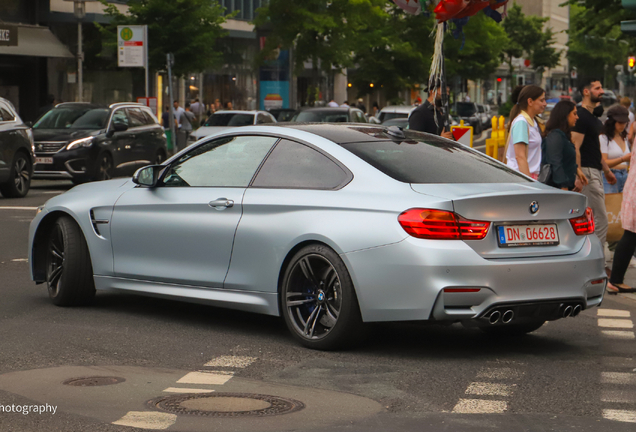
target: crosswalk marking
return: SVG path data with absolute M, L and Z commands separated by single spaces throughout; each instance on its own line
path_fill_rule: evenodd
M 608 309 L 597 309 L 597 316 L 612 317 L 630 317 L 631 315 L 629 311 L 622 310 Z
M 624 422 L 629 422 L 636 423 L 636 411 L 608 409 L 603 409 L 603 416 L 605 419 Z
M 636 384 L 636 373 L 607 372 L 602 372 L 601 377 L 601 382 L 605 384 Z
M 608 319 L 598 318 L 598 327 L 615 328 L 626 328 L 630 329 L 634 327 L 632 320 L 622 319 Z
M 247 367 L 252 363 L 258 359 L 256 357 L 238 356 L 221 356 L 216 358 L 215 358 L 204 364 L 205 367 L 226 367 L 243 368 Z
M 602 330 L 601 332 L 602 334 L 611 338 L 618 339 L 635 339 L 636 337 L 635 333 L 631 331 L 620 331 Z
M 214 392 L 214 390 L 208 389 L 186 388 L 171 387 L 164 389 L 163 392 L 177 393 L 181 393 L 185 394 L 190 393 L 209 393 Z
M 510 368 L 486 368 L 477 373 L 477 377 L 482 378 L 499 380 L 512 379 L 518 379 L 523 376 L 523 372 Z
M 603 402 L 620 403 L 636 403 L 636 392 L 628 390 L 603 390 L 601 394 L 601 399 Z
M 142 429 L 166 429 L 176 423 L 177 415 L 168 413 L 154 412 L 130 411 L 123 417 L 112 424 L 134 427 Z
M 478 413 L 504 413 L 507 409 L 507 402 L 503 401 L 497 401 L 477 399 L 460 399 L 452 411 L 454 413 L 463 413 L 467 414 Z
M 466 390 L 466 394 L 480 395 L 499 396 L 510 396 L 514 388 L 514 384 L 512 385 L 496 383 L 472 382 Z
M 199 384 L 222 385 L 229 381 L 233 376 L 233 372 L 213 371 L 198 371 L 196 372 L 191 372 L 187 374 L 183 377 L 177 381 L 177 383 L 184 384 Z

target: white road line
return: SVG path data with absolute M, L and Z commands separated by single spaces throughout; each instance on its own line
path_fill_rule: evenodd
M 13 259 L 10 261 L 15 262 L 28 262 L 28 259 L 24 258 L 20 258 L 22 259 Z
M 214 392 L 214 390 L 208 389 L 185 388 L 170 387 L 165 389 L 164 388 L 163 392 L 180 393 L 186 394 L 191 393 L 209 393 Z
M 490 383 L 478 382 L 472 382 L 466 390 L 466 394 L 478 395 L 499 396 L 510 396 L 514 389 L 514 385 Z
M 112 423 L 113 424 L 134 427 L 142 429 L 166 429 L 174 424 L 177 419 L 177 415 L 168 413 L 154 412 L 146 412 L 132 411 L 127 413 L 124 417 Z
M 623 319 L 608 319 L 598 318 L 598 327 L 615 328 L 634 328 L 634 324 L 631 320 Z
M 240 356 L 220 356 L 208 362 L 203 366 L 208 367 L 225 367 L 244 368 L 248 366 L 252 363 L 258 359 L 254 357 Z
M 605 419 L 624 422 L 629 422 L 636 423 L 636 411 L 623 410 L 603 409 L 603 416 Z
M 601 382 L 607 384 L 636 384 L 636 373 L 609 372 L 602 372 L 601 377 Z
M 605 402 L 616 403 L 636 403 L 636 391 L 620 390 L 603 390 L 601 394 L 601 401 Z
M 0 206 L 0 210 L 4 209 L 7 210 L 19 210 L 36 211 L 37 209 L 37 207 L 25 207 L 7 206 Z
M 496 401 L 476 399 L 460 399 L 459 401 L 453 409 L 452 413 L 477 413 L 481 414 L 490 413 L 504 413 L 507 409 L 507 402 L 503 401 Z
M 601 330 L 602 334 L 608 337 L 616 339 L 636 339 L 634 332 L 628 331 L 623 331 L 619 330 L 615 331 L 607 330 Z
M 200 384 L 223 385 L 233 377 L 233 372 L 211 371 L 199 371 L 195 372 L 191 372 L 187 374 L 183 377 L 177 381 L 177 383 L 186 384 Z
M 499 380 L 512 379 L 518 379 L 523 376 L 523 372 L 510 368 L 485 368 L 478 372 L 477 377 L 479 378 L 483 378 Z
M 622 310 L 606 309 L 597 309 L 597 316 L 612 317 L 624 317 L 628 318 L 631 316 L 629 311 Z

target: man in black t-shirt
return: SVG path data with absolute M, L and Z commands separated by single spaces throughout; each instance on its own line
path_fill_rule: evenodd
M 616 184 L 616 178 L 602 157 L 599 138 L 603 126 L 601 121 L 593 114 L 594 109 L 599 102 L 604 93 L 601 83 L 598 79 L 588 79 L 583 81 L 579 87 L 579 91 L 583 97 L 582 104 L 577 110 L 579 118 L 572 132 L 572 141 L 575 146 L 578 166 L 576 185 L 588 199 L 588 204 L 593 210 L 595 222 L 595 232 L 604 248 L 608 229 L 608 221 L 605 204 L 605 198 L 602 173 L 604 173 L 609 184 Z
M 440 136 L 452 140 L 454 139 L 450 130 L 450 125 L 447 124 L 447 116 L 444 115 L 442 108 L 442 96 L 441 91 L 436 91 L 436 89 L 429 90 L 429 98 L 421 105 L 411 112 L 409 119 L 409 129 L 412 130 L 425 132 Z

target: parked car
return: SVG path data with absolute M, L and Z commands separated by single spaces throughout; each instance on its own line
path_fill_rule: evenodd
M 33 136 L 31 128 L 23 123 L 10 101 L 0 97 L 0 193 L 7 198 L 20 198 L 26 196 L 29 191 L 35 159 L 33 145 Z
M 452 108 L 452 116 L 456 118 L 457 123 L 463 120 L 465 126 L 472 126 L 474 135 L 477 138 L 483 131 L 482 119 L 478 111 L 477 105 L 473 102 L 456 102 Z
M 209 135 L 220 132 L 231 127 L 275 123 L 277 122 L 276 118 L 270 113 L 266 111 L 250 110 L 252 111 L 230 110 L 222 110 L 214 113 L 204 122 L 202 126 L 192 133 L 189 137 L 190 143 Z
M 381 122 L 379 123 L 384 123 L 385 121 L 397 118 L 404 118 L 408 119 L 411 113 L 416 107 L 412 106 L 400 105 L 391 105 L 385 107 L 381 109 L 376 118 Z
M 492 117 L 490 114 L 490 107 L 486 105 L 480 104 L 476 104 L 481 121 L 483 130 L 486 130 L 492 127 Z
M 325 122 L 340 123 L 344 122 L 363 123 L 369 123 L 361 110 L 354 107 L 313 107 L 303 109 L 296 113 L 291 120 L 293 122 Z
M 41 117 L 33 127 L 36 158 L 34 178 L 49 179 L 69 179 L 77 184 L 94 180 L 107 180 L 119 175 L 130 175 L 141 166 L 163 162 L 167 157 L 166 138 L 164 132 L 150 108 L 136 103 L 119 103 L 103 106 L 87 103 L 61 103 Z
M 606 286 L 603 247 L 594 232 L 593 216 L 584 195 L 553 188 L 537 182 L 464 145 L 429 134 L 378 125 L 287 123 L 284 127 L 273 125 L 235 128 L 199 141 L 160 165 L 141 168 L 132 178 L 82 185 L 47 201 L 31 222 L 28 247 L 31 276 L 36 283 L 45 284 L 53 304 L 67 306 L 88 303 L 99 289 L 112 289 L 214 305 L 283 317 L 292 335 L 304 346 L 316 349 L 334 349 L 356 339 L 361 322 L 428 321 L 439 323 L 463 322 L 497 335 L 523 334 L 538 329 L 546 321 L 568 317 L 601 304 Z
M 278 122 L 285 122 L 290 121 L 295 114 L 296 114 L 297 110 L 288 108 L 273 108 L 267 111 L 274 116 Z

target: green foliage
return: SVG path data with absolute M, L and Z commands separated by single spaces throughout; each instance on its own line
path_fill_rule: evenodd
M 503 27 L 481 12 L 470 18 L 464 29 L 465 41 L 463 48 L 461 48 L 462 40 L 447 36 L 445 40 L 446 69 L 448 77 L 459 76 L 463 78 L 472 80 L 488 78 L 499 66 L 503 48 L 508 44 L 508 38 Z
M 620 20 L 632 19 L 620 5 L 620 0 L 604 0 L 600 2 L 595 2 L 591 1 L 572 1 L 570 11 L 570 24 L 568 49 L 568 58 L 572 66 L 576 67 L 580 76 L 587 76 L 604 77 L 606 67 L 610 77 L 615 74 L 614 66 L 620 64 L 626 65 L 627 57 L 634 47 L 634 38 L 623 34 L 620 29 Z M 599 7 L 601 3 L 604 7 L 609 3 L 617 3 L 610 7 L 611 11 Z
M 216 65 L 222 57 L 216 47 L 217 40 L 227 34 L 220 25 L 227 19 L 223 15 L 224 8 L 216 1 L 204 0 L 128 0 L 128 15 L 124 15 L 113 5 L 104 0 L 99 0 L 106 6 L 105 15 L 112 20 L 109 25 L 99 27 L 105 40 L 106 45 L 115 46 L 117 25 L 148 25 L 150 69 L 154 71 L 165 69 L 167 52 L 175 55 L 173 72 L 177 77 L 192 72 L 201 72 Z
M 503 22 L 503 26 L 508 36 L 508 41 L 503 50 L 503 59 L 509 65 L 510 75 L 512 76 L 514 69 L 512 61 L 514 57 L 519 58 L 525 57 L 529 59 L 537 71 L 542 72 L 547 68 L 558 66 L 561 54 L 552 47 L 554 40 L 554 35 L 551 29 L 543 30 L 543 26 L 549 19 L 535 16 L 526 16 L 518 4 L 514 4 L 508 11 L 508 16 Z

